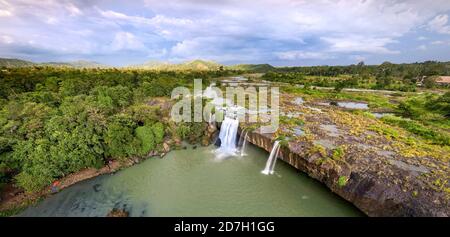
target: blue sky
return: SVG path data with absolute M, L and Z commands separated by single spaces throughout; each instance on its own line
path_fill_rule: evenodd
M 145 0 L 130 1 L 88 0 L 69 1 L 63 0 L 0 0 L 0 57 L 20 58 L 39 62 L 54 61 L 90 60 L 117 66 L 141 63 L 151 60 L 159 60 L 175 62 L 197 59 L 211 60 L 226 64 L 247 63 L 269 63 L 275 65 L 344 65 L 364 61 L 368 64 L 378 64 L 384 61 L 399 62 L 410 62 L 430 60 L 450 61 L 450 0 L 425 0 L 319 0 L 315 1 L 297 0 Z

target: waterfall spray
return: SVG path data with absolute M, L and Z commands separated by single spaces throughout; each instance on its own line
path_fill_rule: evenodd
M 244 139 L 244 134 L 246 130 L 246 128 L 245 128 L 241 130 L 240 136 L 238 144 L 239 147 L 241 147 Z
M 247 142 L 247 137 L 249 130 L 245 131 L 245 132 L 243 136 L 243 141 L 241 149 L 241 156 L 245 156 L 246 155 L 245 152 L 245 148 L 248 141 Z
M 280 141 L 276 140 L 274 143 L 272 150 L 266 163 L 265 169 L 262 171 L 261 171 L 262 173 L 267 175 L 272 174 L 274 173 L 274 169 L 275 165 L 278 155 L 280 147 Z

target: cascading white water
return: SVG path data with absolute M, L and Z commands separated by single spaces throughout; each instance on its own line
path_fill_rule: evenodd
M 221 142 L 221 144 L 220 148 L 216 150 L 216 155 L 217 153 L 219 158 L 223 158 L 228 156 L 232 156 L 236 155 L 236 139 L 239 125 L 239 121 L 236 119 L 234 119 L 227 117 L 223 120 L 221 127 L 219 135 L 219 138 Z
M 274 172 L 274 170 L 275 164 L 277 160 L 278 155 L 280 146 L 279 141 L 275 141 L 272 149 L 268 159 L 266 163 L 265 169 L 261 171 L 262 173 L 267 175 L 275 173 Z
M 244 135 L 246 128 L 245 128 L 241 130 L 240 136 L 238 144 L 239 147 L 242 147 L 243 139 L 244 139 Z
M 241 156 L 245 156 L 246 155 L 245 153 L 245 149 L 247 142 L 247 136 L 249 131 L 248 130 L 246 131 L 245 132 L 243 136 L 243 141 L 241 149 Z

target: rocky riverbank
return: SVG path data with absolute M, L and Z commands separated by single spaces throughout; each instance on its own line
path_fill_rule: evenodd
M 332 191 L 353 204 L 369 216 L 450 216 L 450 193 L 448 188 L 449 174 L 448 151 L 437 146 L 429 146 L 418 143 L 409 144 L 404 139 L 408 134 L 402 134 L 397 137 L 390 137 L 388 133 L 390 128 L 379 124 L 376 119 L 366 118 L 350 113 L 338 110 L 324 108 L 320 109 L 312 108 L 307 105 L 299 106 L 294 104 L 295 99 L 287 96 L 283 101 L 283 115 L 280 120 L 280 127 L 275 134 L 263 134 L 251 130 L 257 128 L 260 124 L 241 124 L 241 129 L 250 129 L 248 136 L 248 141 L 270 152 L 275 139 L 282 140 L 282 147 L 280 153 L 280 158 L 292 166 L 324 184 Z

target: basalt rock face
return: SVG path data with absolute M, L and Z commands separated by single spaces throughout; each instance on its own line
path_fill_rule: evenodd
M 441 201 L 446 199 L 443 194 L 426 188 L 420 190 L 420 194 L 414 195 L 409 192 L 405 191 L 403 187 L 394 183 L 388 178 L 382 176 L 381 173 L 386 172 L 403 172 L 402 176 L 409 177 L 414 177 L 416 170 L 403 167 L 398 168 L 394 165 L 376 167 L 380 170 L 376 172 L 364 169 L 364 163 L 358 163 L 358 160 L 347 159 L 344 165 L 337 165 L 330 162 L 322 162 L 321 156 L 316 152 L 311 152 L 310 144 L 298 142 L 290 142 L 287 146 L 282 147 L 279 154 L 280 159 L 313 178 L 323 183 L 332 191 L 353 204 L 363 212 L 369 216 L 450 216 L 450 209 L 448 204 Z M 270 152 L 273 145 L 272 134 L 260 134 L 256 132 L 248 132 L 248 139 L 249 142 Z M 345 185 L 339 182 L 340 178 L 346 180 Z M 420 187 L 420 180 L 416 179 L 415 183 Z

